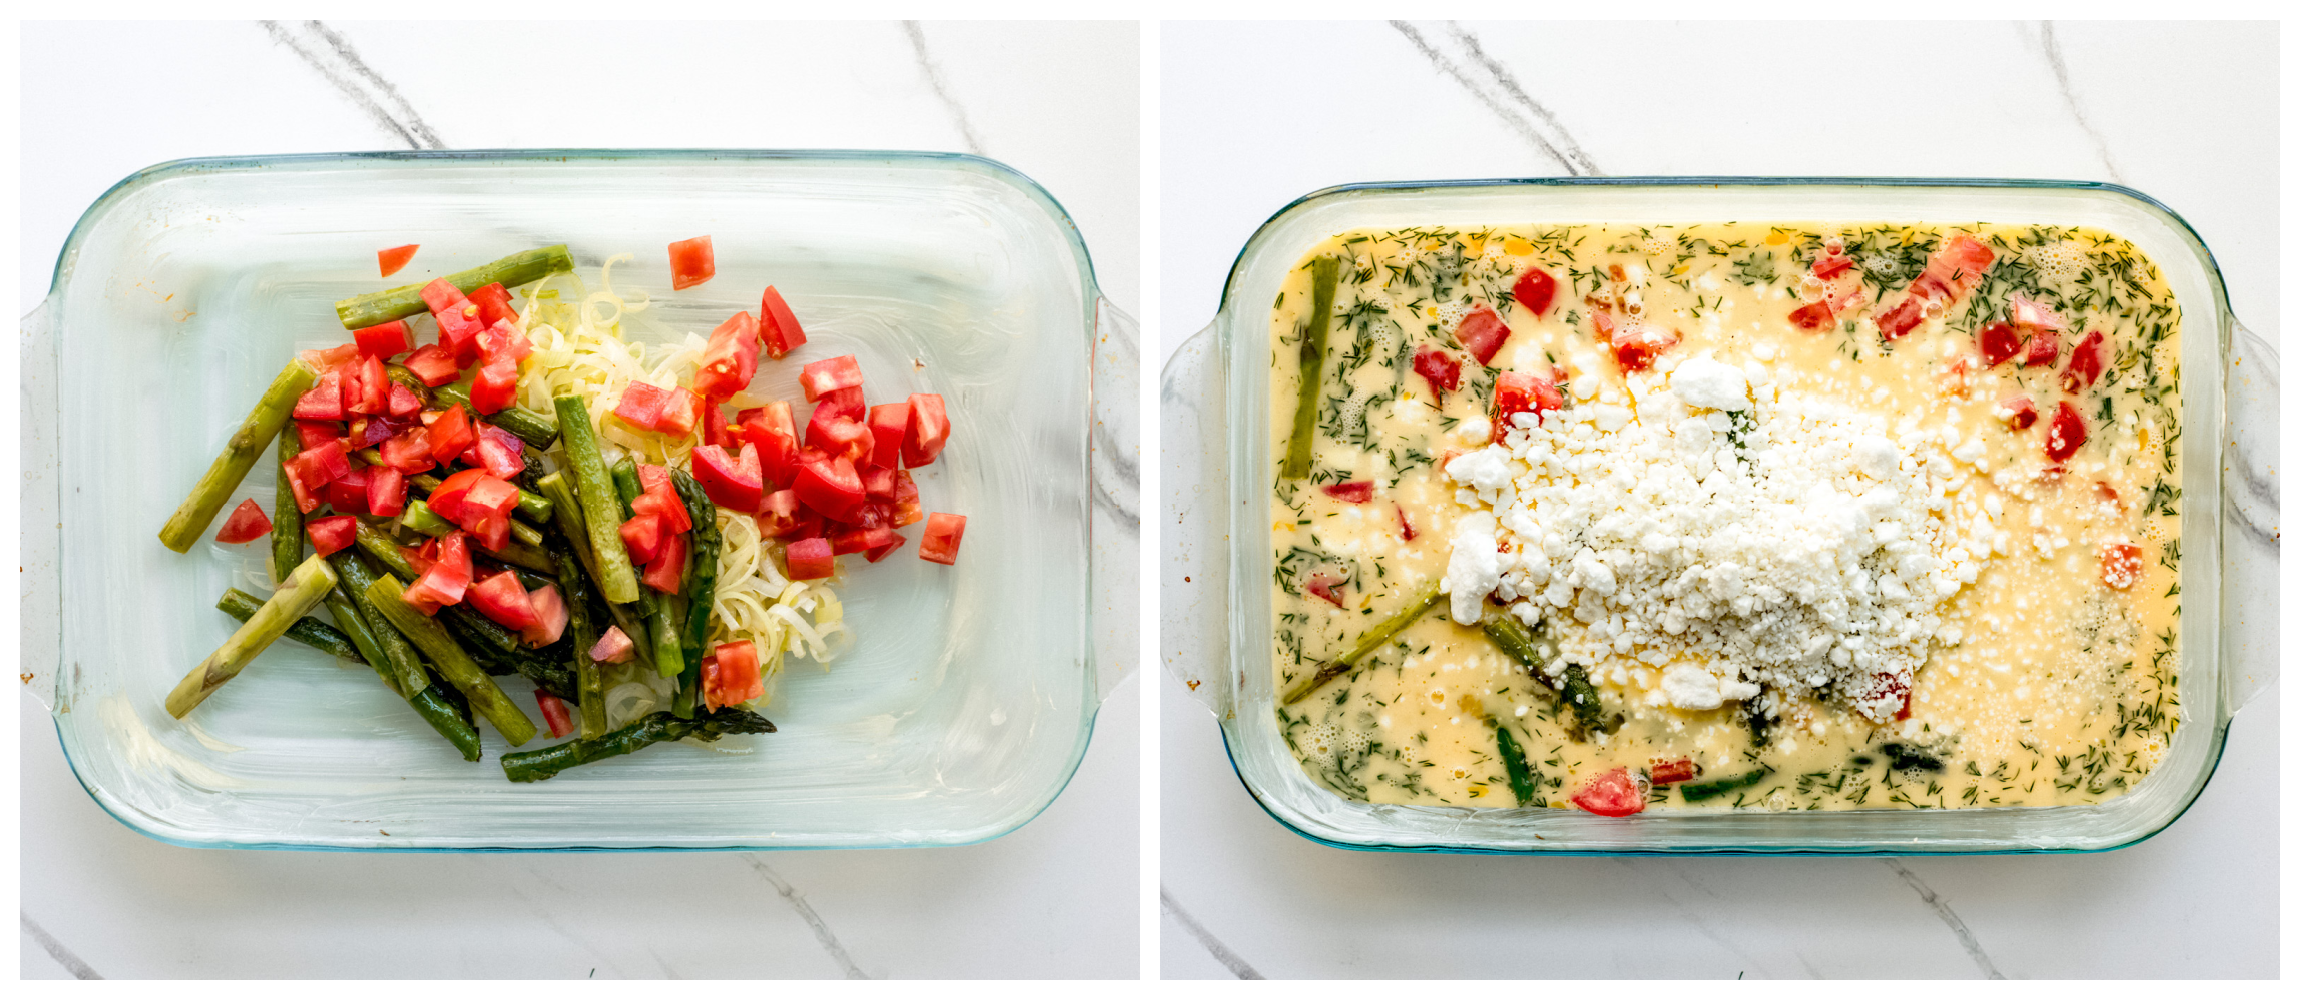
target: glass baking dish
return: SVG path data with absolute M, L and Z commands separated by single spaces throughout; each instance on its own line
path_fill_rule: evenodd
M 1571 178 L 1367 184 L 1330 188 L 1301 198 L 1272 217 L 1247 242 L 1230 273 L 1218 316 L 1170 359 L 1160 387 L 1168 531 L 1160 635 L 1168 667 L 1216 714 L 1234 767 L 1249 793 L 1279 823 L 1320 844 L 1364 850 L 1520 854 L 1947 854 L 2092 851 L 2130 845 L 2163 830 L 2195 800 L 2218 763 L 2231 717 L 2276 670 L 2276 351 L 2235 322 L 2212 254 L 2184 221 L 2152 198 L 2115 185 L 2048 181 L 1806 178 Z M 1480 809 L 1369 804 L 1345 799 L 1313 783 L 1293 757 L 1274 723 L 1268 581 L 1273 571 L 1264 504 L 1268 449 L 1268 310 L 1281 281 L 1310 247 L 1336 232 L 1366 228 L 1586 222 L 1667 224 L 1738 219 L 1869 221 L 1975 220 L 2098 227 L 2130 239 L 2158 262 L 2185 311 L 2182 566 L 2183 622 L 2182 726 L 2164 763 L 2132 793 L 2100 805 L 2038 808 L 1800 812 L 1657 810 L 1623 821 L 1565 809 Z
M 1121 660 L 1096 654 L 1095 590 L 1130 586 L 1133 561 L 1093 529 L 1098 494 L 1132 497 L 1107 451 L 1132 448 L 1133 371 L 1113 362 L 1133 323 L 1100 297 L 1080 234 L 1051 195 L 1010 167 L 974 156 L 911 153 L 718 151 L 504 151 L 289 156 L 168 162 L 127 178 L 89 208 L 65 244 L 47 301 L 26 320 L 26 524 L 58 529 L 27 532 L 26 662 L 80 782 L 102 807 L 139 833 L 187 846 L 410 850 L 867 847 L 966 844 L 1003 835 L 1040 813 L 1074 773 Z M 496 760 L 507 747 L 488 729 L 481 763 L 464 764 L 367 671 L 282 642 L 180 724 L 164 713 L 161 696 L 237 625 L 211 606 L 226 587 L 263 580 L 262 547 L 203 543 L 180 557 L 153 534 L 292 351 L 346 341 L 330 304 L 347 295 L 446 273 L 523 249 L 565 242 L 593 287 L 606 256 L 635 254 L 612 273 L 617 289 L 652 293 L 648 319 L 672 331 L 705 333 L 774 283 L 806 323 L 811 341 L 788 361 L 764 363 L 753 388 L 794 400 L 800 362 L 855 352 L 878 394 L 942 393 L 955 420 L 949 450 L 917 477 L 927 508 L 970 515 L 965 557 L 953 568 L 900 557 L 852 573 L 839 589 L 858 642 L 828 669 L 793 659 L 773 717 L 779 734 L 656 747 L 531 785 L 508 784 Z M 715 239 L 717 278 L 688 291 L 670 292 L 665 244 L 707 232 Z M 411 241 L 423 247 L 407 272 L 379 282 L 374 252 Z M 271 505 L 273 474 L 261 465 L 233 495 Z M 529 702 L 525 680 L 505 678 L 514 700 Z

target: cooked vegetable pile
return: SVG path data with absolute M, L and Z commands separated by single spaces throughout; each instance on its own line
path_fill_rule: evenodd
M 244 624 L 170 693 L 165 707 L 180 719 L 283 636 L 347 660 L 362 661 L 469 762 L 481 758 L 478 717 L 518 748 L 538 730 L 494 678 L 515 673 L 530 680 L 550 738 L 580 737 L 556 746 L 502 756 L 507 778 L 524 783 L 659 742 L 776 731 L 758 710 L 788 652 L 827 662 L 845 623 L 829 584 L 844 553 L 877 562 L 908 541 L 896 530 L 925 519 L 921 559 L 954 564 L 965 518 L 923 511 L 910 470 L 933 463 L 951 434 L 941 396 L 922 392 L 895 404 L 865 405 L 861 366 L 852 354 L 806 363 L 799 380 L 813 409 L 802 438 L 789 401 L 766 401 L 724 417 L 726 403 L 762 402 L 748 393 L 762 353 L 778 362 L 808 343 L 804 330 L 776 288 L 765 289 L 758 317 L 740 311 L 702 339 L 662 345 L 651 370 L 645 348 L 622 341 L 620 319 L 646 307 L 618 296 L 600 268 L 601 292 L 584 289 L 565 245 L 525 252 L 428 282 L 345 299 L 335 308 L 352 341 L 290 360 L 159 535 L 168 548 L 187 553 L 275 439 L 279 484 L 272 514 L 250 499 L 229 514 L 215 541 L 238 545 L 268 537 L 274 593 L 267 601 L 233 588 L 216 605 Z M 675 290 L 704 283 L 715 274 L 708 236 L 671 244 Z M 415 256 L 412 244 L 378 254 L 385 277 Z

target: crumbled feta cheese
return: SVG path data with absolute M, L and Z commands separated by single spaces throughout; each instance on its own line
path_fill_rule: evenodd
M 1486 511 L 1477 511 L 1463 517 L 1456 524 L 1452 539 L 1452 550 L 1441 588 L 1450 595 L 1452 619 L 1459 624 L 1474 625 L 1481 621 L 1486 598 L 1499 585 L 1501 574 L 1495 533 L 1496 525 L 1494 517 Z
M 1749 405 L 1746 378 L 1741 369 L 1704 357 L 1685 360 L 1670 376 L 1670 387 L 1682 401 L 1693 406 L 1730 411 L 1746 409 Z

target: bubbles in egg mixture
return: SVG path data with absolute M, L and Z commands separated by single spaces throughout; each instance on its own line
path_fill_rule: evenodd
M 1345 732 L 1332 723 L 1320 723 L 1308 728 L 1297 740 L 1297 744 L 1303 754 L 1321 764 L 1332 765 L 1338 756 L 1361 753 L 1370 748 L 1370 741 L 1358 732 Z
M 1457 328 L 1472 308 L 1471 303 L 1465 298 L 1460 298 L 1439 304 L 1434 307 L 1434 313 L 1442 328 L 1450 330 Z
M 2072 240 L 2062 240 L 2030 247 L 2022 253 L 2022 259 L 2044 277 L 2052 279 L 2069 280 L 2079 277 L 2089 265 L 2089 256 L 2082 244 Z
M 1638 242 L 1637 249 L 1643 254 L 1656 257 L 1672 255 L 1678 251 L 1679 245 L 1677 238 L 1673 235 L 1665 233 L 1651 233 Z

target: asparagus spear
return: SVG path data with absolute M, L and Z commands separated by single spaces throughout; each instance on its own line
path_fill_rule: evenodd
M 1557 646 L 1547 638 L 1535 635 L 1516 619 L 1507 615 L 1488 614 L 1480 625 L 1488 638 L 1514 659 L 1526 667 L 1536 680 L 1546 686 L 1555 687 L 1548 677 L 1545 668 L 1557 655 Z
M 574 264 L 564 244 L 518 253 L 484 265 L 446 276 L 447 280 L 466 294 L 485 285 L 496 283 L 512 288 L 540 279 L 554 272 L 573 270 Z M 335 308 L 345 329 L 357 330 L 423 312 L 427 307 L 421 295 L 422 283 L 348 298 L 337 302 Z
M 347 549 L 329 557 L 340 578 L 339 589 L 353 604 L 354 610 L 366 626 L 394 680 L 394 687 L 404 694 L 422 691 L 434 683 L 413 646 L 366 601 L 365 592 L 380 574 Z
M 579 733 L 582 738 L 594 739 L 605 735 L 604 670 L 590 658 L 589 652 L 601 635 L 591 616 L 590 582 L 574 555 L 575 543 L 569 541 L 552 546 L 552 552 L 560 567 L 559 577 L 566 592 L 562 595 L 569 612 L 568 628 L 573 641 L 573 657 L 577 691 Z
M 458 530 L 458 526 L 433 511 L 424 499 L 409 498 L 398 522 L 406 528 L 431 537 L 444 537 Z
M 486 718 L 513 747 L 521 745 L 535 736 L 536 727 L 440 625 L 404 601 L 402 585 L 394 578 L 386 575 L 373 582 L 364 594 L 370 605 L 429 658 L 444 679 L 461 691 L 480 715 Z
M 660 676 L 668 677 L 684 672 L 685 652 L 680 638 L 681 626 L 672 602 L 674 594 L 659 594 L 650 587 L 642 586 L 637 603 L 646 622 L 645 638 L 651 645 L 651 655 Z M 627 457 L 618 462 L 611 470 L 623 517 L 627 519 L 635 515 L 632 505 L 641 492 L 641 485 L 635 464 Z M 680 699 L 674 698 L 674 707 L 681 719 L 692 715 L 692 698 Z
M 430 685 L 406 700 L 425 721 L 453 744 L 467 761 L 476 761 L 480 757 L 478 736 L 469 719 L 467 708 L 461 711 L 443 695 L 443 690 L 426 676 L 423 682 Z M 228 590 L 224 601 L 219 602 L 218 607 L 244 621 L 253 614 L 253 598 L 237 590 Z M 400 693 L 389 663 L 370 658 L 369 662 L 395 693 Z M 285 636 L 329 652 L 335 652 L 333 648 L 313 642 L 313 633 L 291 627 Z M 335 605 L 342 599 L 340 579 L 338 590 L 325 602 L 344 624 L 360 618 L 360 612 L 351 610 L 352 618 L 345 618 Z M 359 630 L 347 632 L 357 652 L 364 655 L 368 650 L 359 637 L 365 632 L 364 625 Z M 319 625 L 314 619 L 307 617 L 300 622 Z M 372 633 L 368 633 L 367 643 L 375 642 Z
M 482 418 L 537 448 L 547 448 L 559 437 L 558 425 L 550 418 L 521 409 L 515 405 Z M 468 391 L 463 385 L 453 383 L 433 389 L 435 397 L 444 402 L 463 405 L 471 414 L 479 412 L 472 404 Z
M 206 533 L 206 529 L 264 450 L 289 419 L 297 400 L 317 381 L 318 372 L 299 356 L 289 362 L 267 389 L 184 502 L 174 512 L 158 534 L 161 541 L 174 552 L 185 553 Z
M 597 576 L 602 592 L 611 604 L 629 604 L 639 599 L 639 585 L 618 530 L 623 520 L 614 516 L 617 509 L 615 488 L 598 449 L 584 404 L 578 396 L 560 396 L 554 402 L 560 425 L 562 445 L 576 475 L 574 484 L 596 560 Z
M 1617 718 L 1609 722 L 1604 715 L 1602 702 L 1582 665 L 1569 664 L 1564 673 L 1563 698 L 1574 713 L 1576 722 L 1574 735 L 1576 739 L 1586 739 L 1590 732 L 1609 733 L 1621 721 Z
M 186 675 L 166 698 L 165 705 L 172 716 L 180 719 L 240 671 L 321 601 L 337 577 L 325 559 L 315 555 L 296 568 L 274 593 L 226 642 Z
M 1296 479 L 1305 477 L 1310 473 L 1317 412 L 1322 393 L 1322 378 L 1335 289 L 1340 261 L 1328 255 L 1311 263 L 1312 298 L 1307 327 L 1300 345 L 1300 386 L 1297 406 L 1287 452 L 1281 472 L 1283 478 Z
M 300 435 L 283 433 L 278 435 L 278 453 L 279 466 L 276 471 L 275 512 L 271 542 L 271 578 L 275 581 L 285 579 L 304 559 L 304 539 L 303 516 L 288 474 L 287 463 L 301 453 Z
M 298 619 L 285 630 L 283 636 L 342 659 L 360 660 L 363 656 L 355 641 L 347 632 L 313 617 L 307 616 Z M 263 601 L 236 588 L 228 588 L 214 606 L 244 624 L 263 606 Z
M 1496 734 L 1501 756 L 1513 794 L 1521 808 L 1535 805 L 1537 801 L 1537 791 L 1532 770 L 1522 748 L 1517 742 L 1507 725 L 1496 720 Z
M 481 756 L 480 737 L 470 717 L 468 705 L 448 698 L 451 689 L 440 683 L 436 682 L 407 700 L 410 706 L 437 732 L 449 741 L 467 762 L 477 762 Z
M 573 490 L 564 473 L 553 473 L 539 480 L 539 488 L 552 502 L 552 510 L 557 527 L 592 582 L 601 579 L 595 549 L 588 543 L 583 511 L 573 498 Z M 642 635 L 638 620 L 626 605 L 606 603 L 607 612 L 614 626 L 620 628 L 627 637 Z M 646 669 L 653 669 L 654 663 L 647 651 L 634 644 L 634 655 Z
M 686 470 L 673 469 L 670 476 L 693 525 L 690 542 L 691 564 L 687 573 L 683 592 L 686 605 L 686 615 L 680 639 L 685 661 L 681 674 L 681 688 L 674 706 L 684 706 L 690 711 L 699 694 L 702 660 L 709 635 L 709 623 L 714 604 L 719 552 L 722 541 L 716 521 L 716 506 Z
M 583 738 L 533 751 L 504 755 L 502 761 L 508 780 L 524 783 L 545 780 L 568 768 L 616 756 L 632 753 L 649 745 L 690 737 L 711 742 L 728 733 L 775 733 L 773 722 L 740 708 L 728 708 L 690 720 L 681 720 L 666 712 L 658 712 L 599 738 Z
M 1353 669 L 1368 656 L 1388 643 L 1423 614 L 1442 600 L 1438 582 L 1434 580 L 1412 597 L 1404 607 L 1363 634 L 1357 643 L 1340 658 L 1321 665 L 1317 671 L 1296 681 L 1284 694 L 1283 703 L 1291 705 L 1298 702 L 1323 685 Z
M 407 387 L 427 409 L 434 406 L 434 391 L 417 373 L 401 364 L 386 362 L 385 367 L 386 374 L 391 380 Z
M 364 553 L 375 560 L 384 571 L 397 576 L 403 581 L 412 582 L 419 576 L 396 542 L 373 524 L 363 519 L 356 525 L 355 544 Z
M 1762 768 L 1755 771 L 1732 777 L 1680 785 L 1681 794 L 1687 803 L 1703 801 L 1730 792 L 1758 784 L 1771 773 L 1770 769 Z

